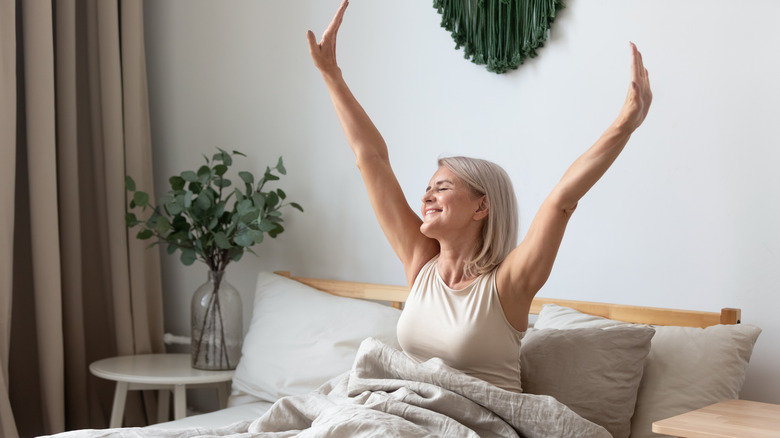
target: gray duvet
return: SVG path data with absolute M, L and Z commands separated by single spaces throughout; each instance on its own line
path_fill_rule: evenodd
M 57 437 L 156 437 L 185 438 L 208 436 L 253 437 L 356 437 L 577 437 L 612 438 L 605 429 L 581 417 L 552 397 L 508 392 L 449 368 L 437 359 L 419 364 L 404 354 L 373 339 L 367 339 L 362 344 L 351 371 L 329 382 L 310 394 L 279 399 L 262 417 L 218 429 L 202 429 L 162 430 L 135 428 L 71 431 Z

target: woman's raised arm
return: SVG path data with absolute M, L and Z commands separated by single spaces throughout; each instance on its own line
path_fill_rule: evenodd
M 643 122 L 648 112 L 652 99 L 648 73 L 643 64 L 642 57 L 635 45 L 631 42 L 631 80 L 626 99 L 617 118 L 591 147 L 573 163 L 541 206 L 521 244 L 511 252 L 499 269 L 499 289 L 521 291 L 521 296 L 513 297 L 527 303 L 544 284 L 549 276 L 568 222 L 579 201 L 604 174 L 621 152 L 632 134 Z
M 372 121 L 352 93 L 345 81 L 336 59 L 336 42 L 338 31 L 349 3 L 348 0 L 343 0 L 336 14 L 318 43 L 312 31 L 308 31 L 307 35 L 311 56 L 315 65 L 320 71 L 325 82 L 338 117 L 348 142 L 354 153 L 376 216 L 390 244 L 404 265 L 408 284 L 411 285 L 423 265 L 438 252 L 438 243 L 424 236 L 419 229 L 422 221 L 409 206 L 390 164 L 386 143 Z

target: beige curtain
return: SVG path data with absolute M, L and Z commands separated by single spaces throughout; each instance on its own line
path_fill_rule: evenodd
M 142 0 L 0 0 L 0 201 L 4 207 L 0 209 L 0 433 L 3 437 L 45 435 L 71 429 L 107 427 L 112 401 L 114 384 L 89 375 L 88 366 L 91 361 L 117 355 L 164 352 L 159 251 L 147 249 L 125 226 L 126 195 L 123 177 L 129 173 L 143 190 L 153 193 L 150 134 L 144 52 Z M 145 425 L 148 414 L 155 412 L 153 396 L 129 398 L 124 425 Z

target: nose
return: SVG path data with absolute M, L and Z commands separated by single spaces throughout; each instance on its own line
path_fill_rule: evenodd
M 433 191 L 431 190 L 426 190 L 421 199 L 423 203 L 423 204 L 428 203 L 433 201 Z

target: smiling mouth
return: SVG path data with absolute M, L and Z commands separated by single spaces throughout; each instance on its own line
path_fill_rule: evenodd
M 425 210 L 425 216 L 428 216 L 432 214 L 439 213 L 441 212 L 441 210 L 435 209 L 427 209 L 429 210 Z

